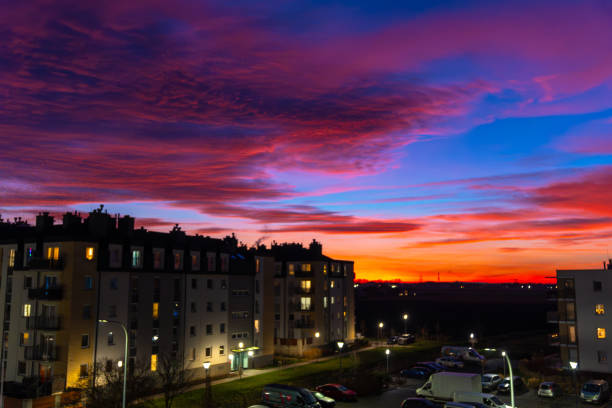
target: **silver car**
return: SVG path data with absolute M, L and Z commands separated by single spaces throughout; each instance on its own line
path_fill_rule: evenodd
M 539 385 L 537 392 L 537 395 L 540 397 L 554 398 L 559 397 L 562 393 L 561 389 L 559 385 L 553 382 L 544 382 Z
M 500 382 L 502 381 L 502 377 L 501 376 L 497 374 L 488 373 L 482 375 L 481 380 L 483 390 L 495 390 Z

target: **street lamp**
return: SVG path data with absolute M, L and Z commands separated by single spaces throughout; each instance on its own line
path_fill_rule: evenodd
M 210 404 L 212 398 L 211 397 L 211 391 L 212 393 L 209 375 L 209 370 L 211 363 L 207 361 L 203 363 L 203 367 L 205 370 L 205 406 L 208 407 L 212 404 Z
M 125 343 L 124 358 L 125 364 L 123 364 L 123 387 L 122 404 L 122 408 L 126 408 L 126 395 L 127 373 L 127 369 L 128 347 L 128 333 L 126 328 L 121 322 L 117 321 L 112 321 L 104 319 L 99 319 L 99 323 L 117 324 L 123 329 L 125 338 Z
M 315 333 L 315 338 L 319 338 L 320 337 L 320 333 L 318 332 Z
M 572 375 L 575 386 L 575 391 L 576 395 L 575 400 L 575 406 L 578 407 L 578 385 L 576 377 L 576 371 L 578 366 L 578 362 L 574 361 L 570 361 L 569 364 L 572 371 Z
M 342 349 L 344 345 L 344 342 L 338 340 L 337 345 L 339 349 L 339 359 L 340 371 L 342 371 Z
M 379 339 L 382 339 L 383 330 L 384 326 L 384 323 L 383 322 L 379 322 L 378 324 L 379 332 Z
M 504 356 L 506 360 L 508 365 L 510 379 L 510 383 L 511 403 L 511 408 L 515 408 L 514 396 L 514 392 L 513 375 L 511 363 L 508 353 L 506 351 L 502 351 L 501 354 L 503 358 Z
M 385 351 L 386 359 L 386 370 L 387 376 L 389 373 L 389 365 L 390 349 L 387 348 Z
M 404 322 L 404 334 L 408 333 L 407 332 L 407 322 L 409 317 L 408 314 L 404 313 L 402 317 Z

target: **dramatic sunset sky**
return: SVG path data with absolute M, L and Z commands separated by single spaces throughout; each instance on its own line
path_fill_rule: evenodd
M 494 281 L 545 281 L 557 268 L 600 267 L 612 242 L 612 1 L 370 1 L 306 2 L 268 1 L 45 1 L 1 2 L 0 21 L 0 211 L 4 217 L 31 216 L 43 209 L 56 213 L 75 209 L 86 212 L 104 202 L 109 212 L 134 215 L 145 227 L 167 232 L 176 221 L 188 232 L 220 236 L 233 232 L 249 246 L 255 242 L 320 240 L 329 256 L 355 260 L 358 279 L 437 280 Z

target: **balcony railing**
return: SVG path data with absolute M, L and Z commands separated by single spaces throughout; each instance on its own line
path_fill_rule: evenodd
M 290 309 L 291 309 L 298 312 L 311 312 L 315 310 L 315 306 L 312 303 L 308 306 L 307 307 L 298 303 L 296 304 L 290 304 Z
M 24 266 L 24 269 L 39 269 L 60 270 L 64 270 L 64 261 L 62 257 L 58 259 L 34 258 L 30 259 Z
M 61 320 L 59 316 L 54 317 L 42 316 L 32 316 L 27 318 L 26 319 L 26 328 L 29 329 L 52 330 L 59 330 L 61 327 Z
M 315 324 L 314 321 L 296 320 L 293 325 L 295 327 L 293 328 L 306 329 L 310 329 L 314 328 Z
M 25 360 L 44 361 L 56 361 L 58 357 L 58 347 L 54 345 L 48 345 L 44 346 L 26 346 L 24 349 L 24 356 Z
M 313 293 L 313 292 L 312 288 L 303 288 L 300 286 L 298 286 L 293 289 L 293 290 L 295 294 L 299 294 L 308 295 Z
M 60 286 L 54 286 L 52 287 L 32 288 L 28 290 L 28 297 L 32 299 L 57 300 L 61 300 L 63 295 L 63 288 Z

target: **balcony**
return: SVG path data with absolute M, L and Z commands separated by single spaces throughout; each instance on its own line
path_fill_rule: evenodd
M 308 307 L 304 307 L 304 306 L 298 303 L 299 304 L 290 304 L 290 309 L 297 312 L 312 312 L 316 309 L 315 308 L 314 304 L 311 303 Z
M 28 290 L 28 297 L 31 299 L 54 300 L 61 300 L 63 296 L 63 289 L 60 285 L 47 288 L 32 288 Z
M 295 320 L 293 324 L 293 328 L 306 329 L 313 329 L 315 325 L 314 321 L 304 320 Z
M 32 258 L 24 267 L 24 269 L 36 269 L 57 270 L 64 270 L 64 261 L 62 257 L 58 259 Z
M 294 293 L 300 295 L 311 295 L 313 292 L 312 288 L 303 288 L 300 286 L 296 287 L 293 290 Z
M 575 322 L 575 314 L 573 313 L 568 313 L 565 311 L 551 311 L 547 312 L 547 322 L 550 323 L 556 324 L 557 323 L 571 323 Z
M 48 330 L 59 330 L 61 327 L 61 320 L 59 316 L 54 317 L 42 316 L 33 316 L 26 318 L 26 327 L 29 331 L 31 329 Z
M 26 346 L 24 349 L 24 360 L 43 361 L 56 361 L 58 358 L 58 347 L 54 345 L 48 345 L 44 346 Z

